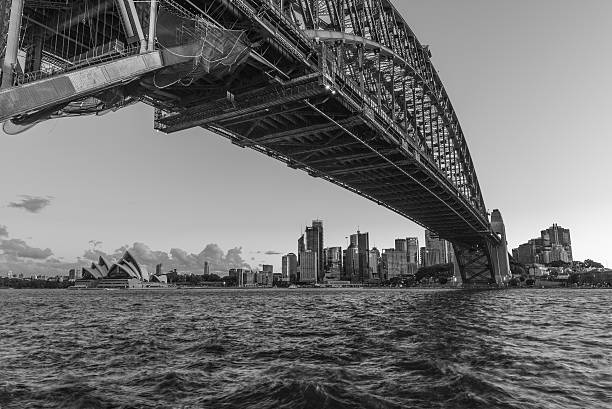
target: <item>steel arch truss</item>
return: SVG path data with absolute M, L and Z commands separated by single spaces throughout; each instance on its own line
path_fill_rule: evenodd
M 341 71 L 351 84 L 374 100 L 375 108 L 380 109 L 405 131 L 406 135 L 420 147 L 420 153 L 433 161 L 439 170 L 482 215 L 486 212 L 475 170 L 462 130 L 449 98 L 438 75 L 431 62 L 429 49 L 421 44 L 389 0 L 283 0 L 284 10 L 297 25 L 305 29 L 305 34 L 323 44 L 322 51 L 332 72 Z

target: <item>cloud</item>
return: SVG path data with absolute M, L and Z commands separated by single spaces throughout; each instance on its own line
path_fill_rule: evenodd
M 44 208 L 50 205 L 52 197 L 39 197 L 33 196 L 23 195 L 19 197 L 24 198 L 19 202 L 12 202 L 7 205 L 10 207 L 17 208 L 21 208 L 29 212 L 34 213 L 38 213 Z
M 53 256 L 53 252 L 49 249 L 42 249 L 29 246 L 25 241 L 18 239 L 5 239 L 0 241 L 0 270 L 11 270 L 21 272 L 25 274 L 52 273 L 56 275 L 66 275 L 69 269 L 87 266 L 93 262 L 98 262 L 101 255 L 111 262 L 117 262 L 127 249 L 134 256 L 139 263 L 146 265 L 149 271 L 154 271 L 156 265 L 162 262 L 164 271 L 169 271 L 175 268 L 179 271 L 186 272 L 200 273 L 204 271 L 204 264 L 208 263 L 210 271 L 225 276 L 230 268 L 251 268 L 242 257 L 242 247 L 234 247 L 226 252 L 216 244 L 212 243 L 207 245 L 197 254 L 191 253 L 179 248 L 172 248 L 169 252 L 152 250 L 149 246 L 141 242 L 136 242 L 131 245 L 123 245 L 109 254 L 97 247 L 99 242 L 93 240 L 89 243 L 93 248 L 86 249 L 76 263 L 70 263 Z
M 8 256 L 13 259 L 17 258 L 40 259 L 38 260 L 46 259 L 52 256 L 53 252 L 49 248 L 43 249 L 31 247 L 24 241 L 20 239 L 7 239 L 0 241 L 0 250 L 2 250 L 3 254 Z
M 264 253 L 266 255 L 279 255 L 283 253 L 281 253 L 276 251 L 270 250 L 269 250 Z
M 94 249 L 104 243 L 102 241 L 94 240 L 90 240 L 89 243 Z
M 8 231 L 6 226 L 2 225 L 0 225 L 0 237 L 8 237 Z
M 238 247 L 228 250 L 226 254 L 217 244 L 212 243 L 205 246 L 205 248 L 198 254 L 189 253 L 183 249 L 174 248 L 170 250 L 170 258 L 167 265 L 165 262 L 163 266 L 169 266 L 169 268 L 175 268 L 180 271 L 187 271 L 196 272 L 203 271 L 205 263 L 208 263 L 211 272 L 218 272 L 225 273 L 231 268 L 249 268 L 249 266 L 242 257 L 242 248 Z

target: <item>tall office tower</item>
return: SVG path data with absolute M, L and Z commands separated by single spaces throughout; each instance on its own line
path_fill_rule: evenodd
M 302 234 L 300 238 L 298 240 L 297 248 L 298 266 L 299 266 L 301 261 L 300 256 L 301 258 L 301 253 L 305 251 L 306 249 L 304 234 Z
M 430 266 L 440 264 L 444 264 L 448 263 L 448 242 L 445 240 L 440 238 L 437 234 L 432 232 L 428 230 L 425 230 L 425 246 L 426 250 L 425 254 L 427 259 L 423 261 L 423 266 Z
M 204 275 L 209 275 L 210 273 L 210 267 L 208 261 L 205 261 L 204 264 Z M 161 265 L 160 266 L 161 268 Z
M 357 279 L 359 272 L 359 263 L 358 250 L 357 246 L 351 243 L 347 249 L 343 253 L 343 264 L 345 276 L 345 279 L 353 281 L 357 281 Z
M 368 279 L 373 280 L 380 280 L 380 258 L 381 258 L 379 250 L 374 246 L 369 252 L 369 263 Z
M 293 253 L 289 253 L 282 257 L 282 281 L 289 282 L 297 282 L 297 256 Z
M 362 283 L 367 277 L 369 269 L 369 233 L 360 233 L 358 230 L 357 233 L 350 236 L 350 243 L 355 246 L 357 250 L 358 262 L 358 266 L 357 277 L 351 280 Z
M 410 237 L 406 239 L 407 244 L 408 262 L 417 266 L 419 265 L 420 261 L 420 254 L 419 241 L 417 237 Z
M 155 275 L 159 276 L 162 275 L 162 263 L 160 263 L 156 265 L 156 270 Z
M 408 269 L 407 254 L 405 251 L 393 249 L 387 249 L 383 251 L 382 258 L 382 264 L 383 272 L 382 274 L 385 280 L 389 280 L 396 277 L 400 277 L 404 275 L 408 274 Z
M 408 244 L 406 239 L 395 239 L 395 250 L 400 251 L 408 252 Z
M 301 252 L 300 257 L 301 261 L 300 268 L 300 274 L 299 281 L 303 283 L 317 283 L 318 271 L 318 261 L 316 252 L 309 250 Z
M 343 255 L 341 247 L 330 247 L 324 249 L 324 271 L 334 273 L 342 273 L 342 255 Z
M 323 251 L 324 247 L 323 222 L 320 220 L 312 220 L 312 226 L 306 228 L 306 250 L 311 250 L 317 254 L 319 280 L 322 280 L 325 271 L 324 267 L 325 263 L 325 259 Z

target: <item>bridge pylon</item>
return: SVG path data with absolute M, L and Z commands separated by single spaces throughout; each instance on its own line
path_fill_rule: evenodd
M 496 209 L 491 213 L 490 225 L 491 229 L 490 234 L 483 236 L 481 240 L 471 244 L 459 243 L 453 243 L 456 258 L 455 266 L 459 269 L 462 287 L 467 288 L 476 288 L 501 287 L 506 286 L 510 278 L 510 267 L 507 246 L 505 227 L 500 211 Z

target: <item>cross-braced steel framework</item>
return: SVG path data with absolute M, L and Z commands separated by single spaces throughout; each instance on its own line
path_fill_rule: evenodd
M 71 8 L 54 10 L 26 0 L 24 18 L 33 28 L 22 30 L 22 38 L 47 61 L 67 62 L 66 70 L 75 69 L 74 61 L 93 52 L 111 59 L 142 52 L 148 40 L 150 52 L 158 52 L 165 68 L 150 64 L 149 72 L 139 71 L 134 78 L 79 97 L 98 98 L 100 111 L 135 98 L 156 107 L 155 128 L 169 133 L 200 126 L 230 139 L 236 145 L 255 149 L 315 176 L 320 177 L 378 203 L 434 231 L 454 244 L 464 281 L 482 281 L 483 271 L 489 270 L 487 280 L 495 277 L 490 247 L 500 243 L 500 238 L 492 232 L 470 152 L 453 106 L 430 59 L 429 47 L 423 46 L 389 0 L 158 0 L 158 7 L 129 0 L 87 0 L 83 2 L 65 1 Z M 155 41 L 147 37 L 140 24 L 162 27 Z M 41 66 L 41 59 L 28 56 L 31 71 Z M 38 74 L 25 71 L 15 76 L 25 82 Z M 44 110 L 61 114 L 67 110 L 61 105 Z M 32 111 L 13 119 L 26 123 Z M 69 45 L 58 50 L 58 40 Z M 186 44 L 185 32 L 195 45 Z M 110 47 L 119 40 L 121 47 Z M 184 61 L 186 54 L 195 58 Z

